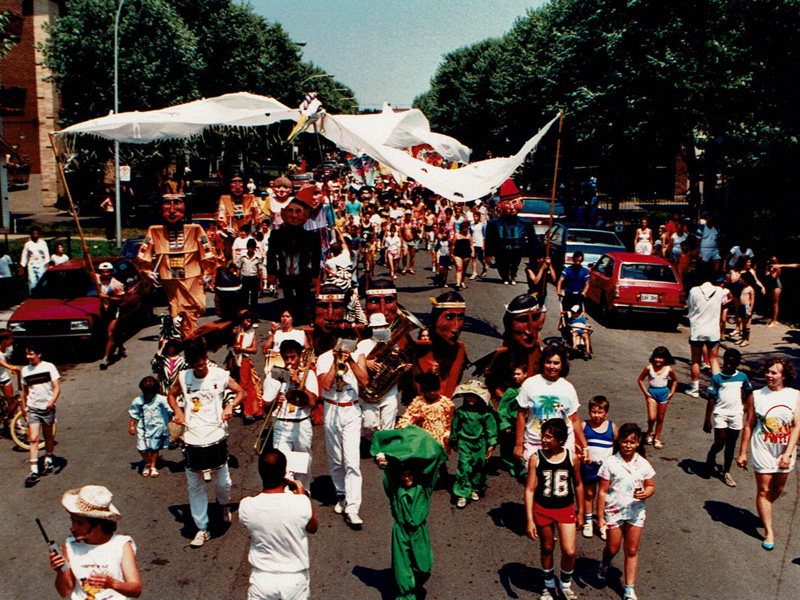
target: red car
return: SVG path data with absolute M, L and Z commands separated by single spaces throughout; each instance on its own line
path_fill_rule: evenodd
M 611 252 L 605 254 L 598 260 L 590 271 L 590 279 L 587 296 L 600 310 L 601 316 L 608 320 L 622 313 L 645 313 L 663 315 L 676 323 L 685 311 L 686 294 L 678 273 L 671 263 L 660 257 L 623 252 Z
M 101 344 L 105 339 L 106 332 L 101 320 L 101 303 L 91 277 L 84 269 L 83 259 L 72 259 L 61 265 L 47 270 L 29 297 L 11 316 L 7 327 L 14 333 L 15 345 L 21 351 L 26 341 L 34 341 L 49 344 L 69 345 L 77 343 Z M 120 326 L 124 327 L 135 318 L 149 318 L 151 308 L 144 302 L 152 284 L 143 276 L 135 262 L 125 258 L 97 258 L 92 260 L 95 268 L 102 262 L 111 261 L 114 269 L 113 276 L 122 283 L 125 289 L 125 298 L 121 306 L 121 319 Z

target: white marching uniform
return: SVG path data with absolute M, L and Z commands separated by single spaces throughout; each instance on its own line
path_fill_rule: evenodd
M 292 473 L 307 489 L 311 482 L 310 468 L 313 430 L 310 418 L 310 409 L 306 407 L 298 407 L 285 402 L 277 409 L 276 420 L 273 431 L 273 447 L 285 454 L 290 451 L 307 453 L 309 457 L 309 472 L 304 474 L 298 473 Z M 269 375 L 264 381 L 263 400 L 265 404 L 271 404 L 280 392 L 286 393 L 288 389 L 297 387 L 293 385 L 289 387 Z M 314 372 L 309 369 L 305 382 L 305 388 L 309 393 L 319 396 L 318 380 Z
M 209 371 L 206 377 L 201 379 L 196 378 L 192 370 L 181 371 L 178 377 L 185 403 L 184 412 L 186 429 L 183 436 L 185 444 L 191 446 L 205 446 L 219 441 L 227 436 L 227 424 L 222 421 L 223 403 L 223 393 L 228 387 L 229 373 L 223 369 L 209 365 Z M 208 530 L 208 503 L 203 472 L 185 468 L 192 516 L 198 530 Z M 222 507 L 230 503 L 231 481 L 227 461 L 223 465 L 210 472 L 215 491 L 216 502 Z
M 358 513 L 361 505 L 362 497 L 362 477 L 360 467 L 360 444 L 362 413 L 358 396 L 358 381 L 349 367 L 343 378 L 345 385 L 341 393 L 337 391 L 335 381 L 330 390 L 320 390 L 324 403 L 323 419 L 326 445 L 330 473 L 338 496 L 344 496 L 346 503 L 344 512 L 349 515 Z M 334 362 L 334 354 L 332 350 L 322 354 L 317 361 L 317 377 L 328 372 Z
M 362 404 L 362 413 L 364 433 L 369 440 L 375 431 L 392 429 L 396 427 L 399 399 L 398 385 L 396 383 L 384 396 L 374 403 L 366 402 Z M 365 339 L 357 344 L 356 355 L 363 355 L 366 359 L 377 344 L 373 339 Z

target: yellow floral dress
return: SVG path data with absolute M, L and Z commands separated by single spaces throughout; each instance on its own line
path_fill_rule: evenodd
M 398 422 L 397 428 L 401 429 L 411 425 L 416 425 L 427 431 L 449 452 L 448 444 L 455 407 L 453 401 L 448 397 L 441 395 L 436 401 L 430 402 L 421 395 L 414 399 Z

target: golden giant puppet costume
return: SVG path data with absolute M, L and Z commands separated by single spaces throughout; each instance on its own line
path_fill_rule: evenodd
M 184 197 L 180 195 L 163 195 L 162 211 L 166 224 L 150 226 L 137 256 L 137 261 L 151 275 L 155 274 L 165 289 L 172 317 L 185 313 L 182 329 L 184 338 L 192 332 L 198 319 L 205 315 L 206 307 L 203 277 L 205 271 L 214 265 L 215 256 L 202 227 L 196 224 L 182 223 L 185 215 Z

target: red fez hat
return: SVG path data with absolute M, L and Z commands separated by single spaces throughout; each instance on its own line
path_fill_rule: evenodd
M 300 189 L 295 195 L 295 198 L 305 205 L 310 206 L 314 196 L 318 191 L 316 184 L 304 184 Z
M 519 199 L 521 195 L 517 187 L 512 179 L 508 179 L 500 186 L 500 195 L 499 202 Z

